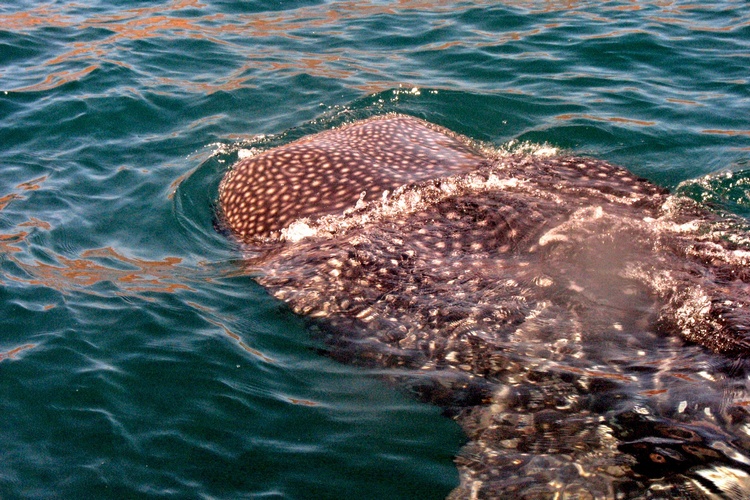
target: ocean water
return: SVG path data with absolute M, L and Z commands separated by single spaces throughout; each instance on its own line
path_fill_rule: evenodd
M 0 498 L 444 498 L 459 482 L 453 460 L 465 439 L 456 423 L 380 378 L 375 370 L 341 364 L 324 356 L 302 322 L 243 272 L 241 250 L 213 227 L 219 180 L 244 149 L 270 147 L 352 120 L 389 112 L 412 114 L 495 146 L 543 145 L 607 160 L 715 209 L 750 218 L 750 11 L 742 0 L 701 4 L 684 1 L 557 2 L 553 1 L 464 2 L 380 1 L 232 1 L 45 2 L 16 0 L 0 5 Z

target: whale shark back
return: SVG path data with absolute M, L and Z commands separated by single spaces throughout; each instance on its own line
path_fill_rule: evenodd
M 484 159 L 468 140 L 441 127 L 410 116 L 387 115 L 355 123 L 307 137 L 238 162 L 220 185 L 220 203 L 226 221 L 233 232 L 242 239 L 248 240 L 277 232 L 296 219 L 341 212 L 359 201 L 372 201 L 388 190 L 393 190 L 404 184 L 449 175 L 475 167 Z

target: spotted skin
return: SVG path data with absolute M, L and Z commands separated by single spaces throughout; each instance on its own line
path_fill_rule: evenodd
M 298 241 L 278 239 L 273 249 L 248 263 L 258 282 L 297 313 L 310 319 L 310 329 L 328 344 L 330 356 L 345 362 L 385 367 L 389 378 L 425 400 L 442 406 L 465 430 L 469 441 L 456 459 L 461 481 L 450 498 L 683 498 L 747 498 L 750 485 L 750 367 L 746 361 L 750 348 L 750 247 L 738 222 L 715 216 L 694 203 L 672 197 L 666 191 L 604 161 L 563 156 L 510 155 L 487 158 L 465 146 L 469 141 L 412 118 L 390 116 L 310 137 L 310 144 L 334 143 L 362 124 L 385 133 L 369 143 L 374 157 L 403 139 L 393 131 L 420 129 L 431 139 L 423 156 L 390 172 L 408 176 L 387 184 L 389 190 L 404 182 L 390 197 L 373 196 L 365 206 L 343 213 L 337 199 L 304 212 L 296 203 L 289 209 L 310 218 L 311 235 Z M 365 191 L 373 163 L 350 154 L 346 167 Z M 335 194 L 340 179 L 334 176 L 322 180 Z M 439 177 L 416 178 L 423 167 Z M 359 199 L 352 188 L 348 209 Z
M 413 117 L 389 115 L 385 117 L 377 117 L 307 137 L 238 162 L 221 183 L 219 199 L 227 224 L 238 237 L 248 241 L 277 232 L 296 219 L 341 212 L 355 204 L 364 192 L 363 202 L 379 198 L 385 190 L 393 190 L 404 184 L 459 173 L 475 166 L 484 159 L 464 141 L 445 129 Z

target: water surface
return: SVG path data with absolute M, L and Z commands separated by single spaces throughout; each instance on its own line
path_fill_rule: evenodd
M 464 439 L 458 426 L 431 407 L 382 382 L 375 371 L 341 365 L 321 355 L 301 321 L 242 272 L 240 250 L 212 227 L 218 182 L 242 149 L 271 147 L 344 122 L 392 111 L 416 115 L 496 146 L 525 143 L 545 144 L 622 164 L 635 173 L 722 210 L 750 217 L 750 15 L 743 1 L 726 1 L 703 5 L 681 1 L 611 2 L 392 2 L 144 1 L 128 5 L 118 2 L 16 1 L 0 7 L 0 414 L 0 497 L 134 497 L 443 498 L 459 481 L 452 461 Z

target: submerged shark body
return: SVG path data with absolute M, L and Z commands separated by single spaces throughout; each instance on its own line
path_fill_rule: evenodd
M 256 252 L 249 263 L 259 283 L 301 315 L 311 318 L 311 326 L 330 347 L 330 355 L 345 361 L 389 368 L 388 374 L 424 399 L 442 406 L 464 429 L 470 440 L 456 460 L 462 481 L 452 498 L 745 498 L 750 492 L 750 389 L 745 355 L 750 352 L 750 254 L 740 222 L 716 216 L 606 162 L 565 156 L 493 155 L 473 146 L 468 139 L 416 118 L 390 114 L 315 135 L 238 162 L 220 186 L 220 207 L 227 227 Z

